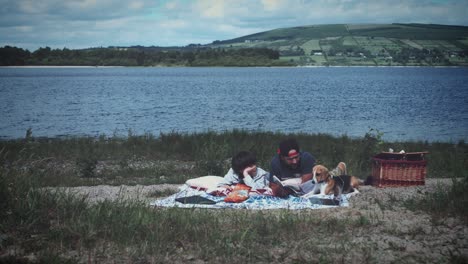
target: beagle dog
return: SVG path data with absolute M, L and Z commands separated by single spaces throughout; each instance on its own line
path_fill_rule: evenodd
M 362 180 L 354 176 L 347 175 L 333 176 L 329 173 L 329 170 L 325 166 L 321 165 L 317 165 L 313 167 L 312 175 L 313 173 L 313 179 L 316 184 L 313 190 L 314 194 L 323 194 L 327 195 L 333 193 L 335 197 L 340 197 L 340 195 L 352 192 L 360 186 L 364 184 Z

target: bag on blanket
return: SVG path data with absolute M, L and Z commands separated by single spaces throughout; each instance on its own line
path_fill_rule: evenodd
M 252 188 L 244 184 L 238 184 L 236 185 L 235 185 L 232 191 L 233 192 L 230 192 L 224 200 L 225 202 L 238 203 L 242 202 L 248 199 L 249 197 L 249 191 Z
M 207 198 L 203 197 L 199 195 L 192 195 L 194 196 L 180 197 L 175 199 L 175 201 L 185 204 L 216 204 L 216 202 Z

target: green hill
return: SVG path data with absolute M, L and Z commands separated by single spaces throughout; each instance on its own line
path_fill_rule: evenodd
M 330 24 L 328 25 L 316 25 L 276 29 L 227 40 L 217 40 L 208 45 L 192 44 L 182 47 L 135 46 L 127 47 L 88 48 L 80 50 L 41 48 L 33 52 L 10 46 L 0 47 L 0 66 L 19 65 L 81 65 L 106 66 L 245 66 L 355 66 L 468 66 L 468 27 L 430 24 Z
M 333 24 L 329 25 L 316 25 L 276 29 L 227 40 L 213 42 L 207 47 L 228 49 L 233 48 L 267 48 L 279 51 L 280 59 L 299 65 L 413 65 L 431 66 L 444 65 L 468 66 L 468 27 L 430 24 Z

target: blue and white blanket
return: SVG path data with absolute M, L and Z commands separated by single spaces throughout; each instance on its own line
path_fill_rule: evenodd
M 296 197 L 290 196 L 287 198 L 281 198 L 263 195 L 250 196 L 246 201 L 239 203 L 226 203 L 223 196 L 213 196 L 204 191 L 194 189 L 187 185 L 180 186 L 180 191 L 168 197 L 156 200 L 150 203 L 150 205 L 160 207 L 201 208 L 222 208 L 245 209 L 289 209 L 293 210 L 304 209 L 311 209 L 332 208 L 338 206 L 331 206 L 319 204 L 311 202 L 310 197 L 332 199 L 334 195 L 309 195 L 301 197 Z M 198 195 L 216 202 L 216 204 L 185 204 L 176 201 L 177 198 L 190 197 L 188 196 Z M 342 195 L 341 201 L 339 207 L 349 207 L 349 198 L 359 192 L 357 191 L 353 192 L 353 193 Z

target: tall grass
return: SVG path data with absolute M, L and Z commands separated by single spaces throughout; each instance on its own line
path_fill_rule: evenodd
M 69 194 L 36 191 L 27 192 L 25 205 L 11 209 L 19 211 L 6 216 L 2 221 L 2 233 L 12 234 L 8 243 L 2 244 L 1 249 L 13 245 L 24 249 L 26 255 L 34 251 L 40 259 L 76 250 L 79 257 L 97 262 L 104 256 L 129 262 L 164 262 L 168 259 L 174 261 L 188 261 L 192 258 L 210 261 L 231 262 L 284 261 L 290 254 L 287 249 L 293 249 L 298 252 L 297 261 L 310 261 L 312 255 L 319 254 L 324 260 L 332 261 L 325 248 L 330 242 L 330 235 L 338 235 L 337 242 L 347 228 L 363 228 L 370 223 L 360 221 L 332 219 L 326 220 L 315 217 L 309 213 L 301 214 L 293 214 L 285 210 L 274 212 L 253 212 L 225 210 L 221 212 L 195 209 L 153 209 L 139 202 L 123 200 L 115 202 L 105 201 L 89 206 L 81 199 Z M 309 241 L 323 238 L 324 244 L 318 245 Z M 342 245 L 343 258 L 349 249 Z
M 417 199 L 415 198 L 406 200 L 403 205 L 412 210 L 421 210 L 430 213 L 436 221 L 437 220 L 442 219 L 448 216 L 460 216 L 468 224 L 468 177 L 466 176 L 463 178 L 452 178 L 452 184 L 449 186 L 438 184 L 435 191 L 428 194 L 423 199 Z
M 167 258 L 174 260 L 187 261 L 187 256 L 210 261 L 223 261 L 247 262 L 275 260 L 283 257 L 273 254 L 270 249 L 274 247 L 282 248 L 288 246 L 283 241 L 293 241 L 297 247 L 304 242 L 299 251 L 327 252 L 307 242 L 313 237 L 324 236 L 337 232 L 337 227 L 351 226 L 362 227 L 362 221 L 332 219 L 331 223 L 308 214 L 291 214 L 287 211 L 283 210 L 272 213 L 260 211 L 256 212 L 225 210 L 221 212 L 216 210 L 182 209 L 153 209 L 141 202 L 128 200 L 104 201 L 91 205 L 86 202 L 85 198 L 61 191 L 49 191 L 38 187 L 35 172 L 1 168 L 0 187 L 2 191 L 2 206 L 0 226 L 2 237 L 0 241 L 0 250 L 17 247 L 19 255 L 28 255 L 34 251 L 39 261 L 60 263 L 73 260 L 73 256 L 63 255 L 64 252 L 76 252 L 77 257 L 95 262 L 109 257 L 126 260 L 125 262 L 164 262 Z
M 365 176 L 370 170 L 370 157 L 377 151 L 391 147 L 408 151 L 429 150 L 429 175 L 465 177 L 449 190 L 442 190 L 428 201 L 413 201 L 414 206 L 427 210 L 436 204 L 442 213 L 466 215 L 467 162 L 467 149 L 464 141 L 457 144 L 417 142 L 382 142 L 377 134 L 369 133 L 364 138 L 334 137 L 328 135 L 288 134 L 234 130 L 221 133 L 209 132 L 198 134 L 168 133 L 155 137 L 148 135 L 119 138 L 114 137 L 16 140 L 0 142 L 0 251 L 4 252 L 13 248 L 23 257 L 35 253 L 38 262 L 56 263 L 80 261 L 99 262 L 111 259 L 127 262 L 184 262 L 196 260 L 211 262 L 303 262 L 318 261 L 323 263 L 344 262 L 374 262 L 372 246 L 350 240 L 352 234 L 364 232 L 377 222 L 369 216 L 363 215 L 348 218 L 320 217 L 308 211 L 293 213 L 287 210 L 261 211 L 180 209 L 153 209 L 138 201 L 120 200 L 115 202 L 105 201 L 89 205 L 84 198 L 61 191 L 46 191 L 42 186 L 57 185 L 94 184 L 118 179 L 127 183 L 139 177 L 141 172 L 147 171 L 143 178 L 149 182 L 171 181 L 181 183 L 189 177 L 208 174 L 224 175 L 229 165 L 229 158 L 239 150 L 251 150 L 257 154 L 260 165 L 266 169 L 280 139 L 295 136 L 304 150 L 312 152 L 320 162 L 330 166 L 342 160 L 348 163 L 351 172 Z M 96 172 L 102 161 L 116 161 L 117 172 L 109 173 Z M 194 166 L 181 170 L 173 162 L 188 162 Z M 135 163 L 143 163 L 153 161 L 156 167 L 136 167 Z M 357 249 L 366 252 L 356 259 L 352 252 Z M 0 261 L 19 261 L 14 256 Z M 443 211 L 450 200 L 450 211 Z
M 101 136 L 97 138 L 80 137 L 46 139 L 30 137 L 26 140 L 0 141 L 0 150 L 3 150 L 4 164 L 9 165 L 21 158 L 27 161 L 24 169 L 44 170 L 52 166 L 57 169 L 40 176 L 42 185 L 71 185 L 141 183 L 145 184 L 156 183 L 181 183 L 190 178 L 205 175 L 224 175 L 229 167 L 231 157 L 240 150 L 249 150 L 256 153 L 260 167 L 269 170 L 269 163 L 276 151 L 278 142 L 287 137 L 297 138 L 303 150 L 311 152 L 321 164 L 332 167 L 340 161 L 346 162 L 350 173 L 362 178 L 368 177 L 371 171 L 371 157 L 381 151 L 392 149 L 410 151 L 429 151 L 428 160 L 428 177 L 463 177 L 467 175 L 468 146 L 462 141 L 457 144 L 434 142 L 383 142 L 379 131 L 372 130 L 361 138 L 351 138 L 347 136 L 334 137 L 330 135 L 297 133 L 289 134 L 269 132 L 249 132 L 242 129 L 222 132 L 186 133 L 162 133 L 158 137 L 148 134 L 138 136 L 131 133 L 126 138 Z M 98 168 L 103 164 L 111 164 L 112 170 Z M 132 166 L 138 163 L 142 166 Z M 188 166 L 178 166 L 184 163 Z

